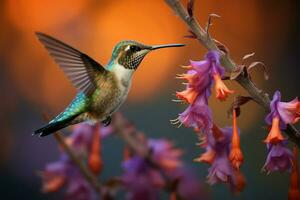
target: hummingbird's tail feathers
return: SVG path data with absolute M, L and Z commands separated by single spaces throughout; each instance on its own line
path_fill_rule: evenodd
M 72 124 L 73 120 L 79 115 L 76 115 L 69 118 L 59 121 L 51 122 L 45 126 L 39 129 L 34 131 L 34 135 L 40 134 L 38 135 L 41 137 L 43 137 L 51 134 L 61 129 L 66 127 L 71 124 Z

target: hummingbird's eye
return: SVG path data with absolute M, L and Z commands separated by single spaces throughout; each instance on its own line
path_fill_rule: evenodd
M 141 48 L 137 46 L 133 46 L 135 45 L 131 46 L 130 45 L 130 50 L 134 52 L 142 50 L 141 49 Z

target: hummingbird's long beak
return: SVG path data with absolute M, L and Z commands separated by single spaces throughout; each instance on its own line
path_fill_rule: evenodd
M 186 45 L 183 44 L 168 44 L 164 45 L 157 45 L 151 46 L 150 50 L 154 50 L 163 48 L 176 47 L 181 47 Z

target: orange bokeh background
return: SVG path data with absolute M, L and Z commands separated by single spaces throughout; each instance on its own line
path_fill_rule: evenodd
M 178 129 L 168 123 L 169 119 L 181 112 L 186 106 L 171 102 L 176 91 L 182 90 L 184 86 L 175 78 L 176 74 L 185 72 L 180 66 L 189 64 L 189 60 L 201 60 L 207 51 L 197 41 L 183 37 L 189 34 L 186 26 L 170 9 L 163 0 L 41 0 L 2 0 L 0 4 L 0 88 L 1 92 L 0 105 L 0 128 L 1 132 L 0 167 L 7 166 L 7 177 L 17 176 L 14 180 L 23 186 L 31 186 L 33 179 L 33 171 L 42 168 L 47 161 L 58 157 L 54 152 L 56 145 L 51 136 L 42 141 L 29 135 L 44 123 L 40 115 L 45 111 L 53 115 L 62 111 L 75 95 L 76 90 L 37 39 L 34 32 L 38 31 L 47 33 L 86 53 L 103 65 L 107 64 L 115 44 L 122 40 L 129 39 L 148 44 L 185 43 L 186 47 L 160 50 L 152 52 L 145 58 L 135 74 L 128 100 L 121 108 L 127 118 L 135 122 L 138 128 L 146 132 L 147 137 L 170 137 L 183 146 L 188 160 L 201 151 L 194 145 L 196 138 L 191 129 L 182 128 Z M 297 0 L 283 1 L 269 1 L 253 0 L 241 1 L 197 0 L 195 6 L 195 14 L 204 28 L 209 14 L 214 13 L 220 15 L 221 19 L 213 19 L 213 25 L 210 30 L 213 37 L 227 46 L 234 61 L 240 64 L 245 54 L 256 52 L 255 57 L 252 61 L 263 61 L 270 72 L 271 81 L 264 81 L 262 71 L 258 69 L 253 70 L 253 78 L 257 84 L 271 94 L 277 89 L 282 91 L 284 100 L 290 100 L 297 95 L 299 83 L 296 66 L 299 47 L 296 43 L 299 35 L 299 15 L 296 8 Z M 242 107 L 242 114 L 237 123 L 243 134 L 241 140 L 245 149 L 245 157 L 251 165 L 246 173 L 255 173 L 262 163 L 256 158 L 264 155 L 257 155 L 257 148 L 264 148 L 262 142 L 266 131 L 262 129 L 264 113 L 259 106 L 252 102 Z M 230 125 L 232 120 L 226 117 L 226 112 L 233 99 L 234 94 L 224 103 L 210 97 L 210 103 L 216 123 L 221 126 Z M 265 185 L 264 179 L 251 185 L 248 190 L 251 194 Z M 238 94 L 246 95 L 245 91 L 233 81 L 227 85 Z M 109 150 L 109 155 L 119 155 L 117 145 Z M 261 179 L 261 174 L 252 176 L 253 180 Z M 119 166 L 114 162 L 111 168 Z M 34 185 L 34 192 L 40 186 Z M 27 177 L 19 178 L 20 174 Z M 44 145 L 49 148 L 45 150 Z
M 41 108 L 45 108 L 57 113 L 70 101 L 75 94 L 75 90 L 62 72 L 35 37 L 34 32 L 39 31 L 45 32 L 58 38 L 88 54 L 104 65 L 108 62 L 113 46 L 118 42 L 125 39 L 133 39 L 148 44 L 181 43 L 188 44 L 185 48 L 162 50 L 151 53 L 143 62 L 135 75 L 132 88 L 129 97 L 130 102 L 140 103 L 149 101 L 153 98 L 158 98 L 174 81 L 175 74 L 181 72 L 180 65 L 186 65 L 190 59 L 201 59 L 206 51 L 196 42 L 182 37 L 188 34 L 186 27 L 161 0 L 142 1 L 128 0 L 116 1 L 68 0 L 8 0 L 4 2 L 5 13 L 4 25 L 10 28 L 1 33 L 1 43 L 6 52 L 9 65 L 8 72 L 12 82 L 20 93 L 31 102 Z M 233 57 L 239 62 L 244 54 L 258 50 L 269 42 L 264 39 L 266 34 L 274 47 L 280 47 L 287 30 L 288 23 L 280 23 L 288 21 L 289 15 L 285 10 L 289 9 L 288 3 L 282 5 L 277 13 L 284 12 L 279 19 L 280 27 L 274 28 L 275 23 L 267 23 L 263 20 L 268 13 L 260 9 L 258 1 L 246 1 L 242 4 L 222 2 L 214 0 L 196 4 L 196 13 L 200 13 L 198 16 L 204 27 L 209 13 L 218 13 L 223 18 L 214 20 L 211 32 L 219 41 L 229 45 Z M 226 108 L 229 104 L 221 104 L 213 100 L 211 105 L 217 110 Z M 220 123 L 224 123 L 228 121 L 222 114 L 215 116 Z M 262 76 L 258 76 L 258 83 L 262 84 Z M 253 118 L 255 112 L 251 112 L 247 118 Z M 235 85 L 231 85 L 235 90 L 242 91 Z M 274 48 L 275 54 L 278 48 Z

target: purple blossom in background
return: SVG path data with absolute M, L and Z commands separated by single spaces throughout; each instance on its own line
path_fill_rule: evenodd
M 150 149 L 151 155 L 151 162 L 146 158 L 141 157 L 137 155 L 132 155 L 123 162 L 124 173 L 121 178 L 122 185 L 127 192 L 127 199 L 134 200 L 154 200 L 158 199 L 159 195 L 165 188 L 167 183 L 176 183 L 176 191 L 182 198 L 193 200 L 200 200 L 203 196 L 201 186 L 198 181 L 190 171 L 184 168 L 181 159 L 183 153 L 182 150 L 174 148 L 170 141 L 162 139 L 152 139 L 146 140 L 141 134 L 139 139 L 144 142 L 146 146 Z M 66 190 L 65 195 L 65 199 L 84 200 L 93 200 L 99 198 L 93 187 L 85 179 L 78 168 L 69 158 L 66 153 L 62 152 L 61 157 L 59 161 L 47 164 L 41 175 L 43 179 L 43 187 L 45 192 L 56 192 L 64 187 Z M 97 126 L 91 126 L 87 124 L 80 124 L 75 127 L 73 132 L 70 137 L 66 138 L 66 142 L 71 146 L 75 154 L 84 161 L 87 160 L 94 142 L 96 131 L 98 131 L 102 139 L 112 133 L 112 127 L 100 127 L 100 132 Z
M 265 170 L 269 173 L 270 172 L 278 171 L 282 172 L 286 171 L 290 171 L 292 166 L 293 153 L 286 147 L 287 143 L 287 141 L 286 141 L 275 144 L 268 144 L 267 147 L 268 151 L 268 155 L 264 167 L 263 165 L 263 170 Z
M 66 154 L 62 154 L 59 161 L 53 163 L 47 164 L 45 170 L 41 174 L 43 181 L 43 192 L 54 192 L 60 189 L 64 186 L 66 187 L 65 198 L 63 199 L 70 200 L 93 200 L 97 199 L 97 195 L 94 190 L 82 175 L 78 169 L 68 157 Z M 58 183 L 57 180 L 62 180 Z
M 171 170 L 176 169 L 182 166 L 182 161 L 180 160 L 183 154 L 183 151 L 179 149 L 175 149 L 170 141 L 162 139 L 148 139 L 148 144 L 151 149 L 152 157 L 153 160 L 161 169 L 166 170 Z
M 80 123 L 82 124 L 75 125 L 72 134 L 68 137 L 66 138 L 67 142 L 71 145 L 76 152 L 78 156 L 87 156 L 90 150 L 92 144 L 93 138 L 93 134 L 95 131 L 99 131 L 99 132 L 101 139 L 103 139 L 109 136 L 112 132 L 113 131 L 111 126 L 104 127 L 102 126 L 98 129 L 97 125 L 93 126 L 88 124 L 89 123 Z
M 180 74 L 178 78 L 187 80 L 188 82 L 185 91 L 181 92 L 177 92 L 177 97 L 186 101 L 190 104 L 193 104 L 197 96 L 201 95 L 206 104 L 211 93 L 211 88 L 213 81 L 213 76 L 217 74 L 222 77 L 224 74 L 224 68 L 220 65 L 219 60 L 220 54 L 216 51 L 210 51 L 205 55 L 205 60 L 201 61 L 190 61 L 190 66 L 186 67 L 189 69 L 186 74 L 181 75 Z
M 206 196 L 203 192 L 202 186 L 197 178 L 191 169 L 189 169 L 183 166 L 178 168 L 172 172 L 168 172 L 167 174 L 170 179 L 174 181 L 174 180 L 178 180 L 176 190 L 180 197 L 187 200 L 199 200 L 208 199 L 204 197 Z
M 122 177 L 123 183 L 128 191 L 127 195 L 127 199 L 134 200 L 142 199 L 149 200 L 154 200 L 158 199 L 158 195 L 161 189 L 165 186 L 165 182 L 163 178 L 159 172 L 149 165 L 145 159 L 138 156 L 135 156 L 128 160 L 123 163 L 123 169 L 126 171 Z
M 128 191 L 127 199 L 134 200 L 145 199 L 156 200 L 160 191 L 165 187 L 167 183 L 166 181 L 176 182 L 177 184 L 176 190 L 182 198 L 192 200 L 200 200 L 203 196 L 201 186 L 194 176 L 188 170 L 183 167 L 181 159 L 182 151 L 174 148 L 172 143 L 167 140 L 161 139 L 150 139 L 147 144 L 151 151 L 151 158 L 156 166 L 155 166 L 145 159 L 136 155 L 123 163 L 124 173 L 122 177 L 125 187 Z
M 62 152 L 61 156 L 59 161 L 47 164 L 45 168 L 41 173 L 43 180 L 43 187 L 45 192 L 51 192 L 56 191 L 60 189 L 65 186 L 66 188 L 65 199 L 80 200 L 93 200 L 98 198 L 94 190 L 82 175 L 75 164 L 71 161 L 65 152 Z M 71 146 L 75 153 L 78 157 L 83 159 L 87 159 L 91 146 L 93 138 L 93 133 L 98 130 L 101 138 L 108 136 L 112 131 L 112 127 L 100 127 L 100 129 L 96 129 L 98 128 L 85 123 L 80 124 L 75 126 L 73 131 L 71 135 L 66 138 L 66 142 Z

